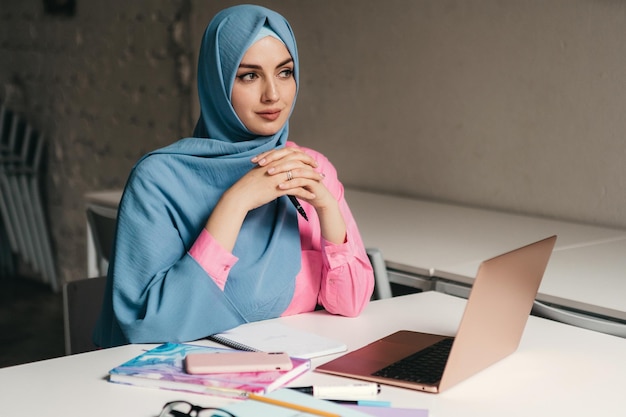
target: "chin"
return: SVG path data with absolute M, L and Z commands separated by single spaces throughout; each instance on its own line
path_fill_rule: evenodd
M 284 123 L 282 123 L 278 126 L 261 126 L 257 128 L 253 129 L 250 129 L 253 133 L 262 136 L 271 136 L 275 134 L 281 130 L 284 125 Z

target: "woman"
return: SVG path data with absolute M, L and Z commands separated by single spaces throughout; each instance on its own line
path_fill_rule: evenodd
M 369 300 L 373 289 L 373 274 L 354 220 L 347 205 L 335 169 L 322 154 L 288 141 L 288 122 L 298 88 L 298 58 L 295 40 L 288 22 L 281 15 L 259 6 L 241 5 L 218 12 L 205 31 L 199 56 L 198 81 L 201 114 L 193 135 L 143 157 L 132 170 L 120 204 L 116 236 L 102 312 L 93 339 L 101 347 L 132 343 L 195 340 L 248 322 L 315 310 L 318 304 L 334 315 L 358 316 Z M 305 213 L 299 215 L 293 203 L 299 200 Z

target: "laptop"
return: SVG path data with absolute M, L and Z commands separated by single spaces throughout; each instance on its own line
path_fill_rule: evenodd
M 556 236 L 552 236 L 482 262 L 471 290 L 457 333 L 454 337 L 403 330 L 399 331 L 317 367 L 315 371 L 434 393 L 442 392 L 506 357 L 517 349 L 541 281 L 556 241 Z

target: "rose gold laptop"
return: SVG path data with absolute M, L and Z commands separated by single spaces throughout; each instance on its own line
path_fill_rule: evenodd
M 499 361 L 514 352 L 518 346 L 546 267 L 556 241 L 556 235 L 482 262 L 470 293 L 456 336 L 452 337 L 408 331 L 399 331 L 340 357 L 316 368 L 317 371 L 435 393 L 441 392 Z

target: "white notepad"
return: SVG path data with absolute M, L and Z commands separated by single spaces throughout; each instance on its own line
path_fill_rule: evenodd
M 272 352 L 287 352 L 290 356 L 307 359 L 347 351 L 347 345 L 342 342 L 290 327 L 274 321 L 260 321 L 241 325 L 231 330 L 210 336 L 209 339 L 233 348 L 241 350 Z

